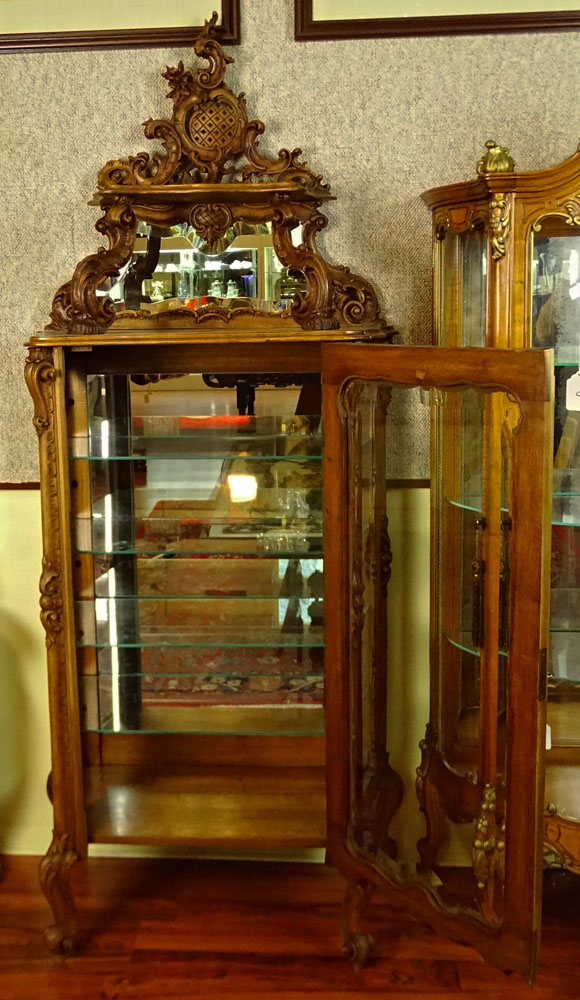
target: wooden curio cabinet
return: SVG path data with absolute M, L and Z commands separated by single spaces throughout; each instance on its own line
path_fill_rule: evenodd
M 553 461 L 549 474 L 552 485 L 549 639 L 546 646 L 548 705 L 544 836 L 548 861 L 580 873 L 580 646 L 580 568 L 578 545 L 580 538 L 580 420 L 574 379 L 580 360 L 580 152 L 550 169 L 518 173 L 508 151 L 491 140 L 477 168 L 478 179 L 428 191 L 423 197 L 433 214 L 435 343 L 439 345 L 553 349 L 555 370 Z M 461 505 L 448 510 L 441 526 L 442 545 L 448 531 L 461 530 L 461 544 L 455 554 L 447 553 L 446 570 L 453 579 L 442 622 L 440 640 L 445 651 L 438 660 L 438 682 L 447 692 L 438 723 L 442 750 L 450 763 L 470 763 L 474 754 L 473 730 L 482 709 L 475 683 L 480 671 L 481 648 L 470 635 L 469 623 L 473 616 L 471 559 L 491 526 L 482 531 L 479 504 L 472 502 L 473 451 L 454 456 L 451 445 L 444 453 L 441 474 L 444 495 L 452 484 L 456 458 L 460 458 L 463 496 Z M 500 672 L 510 636 L 504 600 L 510 567 L 502 552 L 503 575 L 500 584 Z M 502 503 L 495 544 L 504 550 L 512 530 L 511 511 Z
M 212 36 L 213 19 L 194 44 L 207 66 L 167 68 L 173 117 L 145 123 L 146 137 L 161 140 L 163 151 L 108 162 L 99 174 L 96 201 L 103 213 L 96 227 L 109 245 L 81 261 L 54 298 L 50 325 L 30 340 L 26 368 L 40 450 L 44 548 L 40 614 L 46 631 L 51 719 L 54 838 L 41 866 L 41 881 L 55 918 L 46 936 L 53 951 L 73 949 L 79 930 L 68 870 L 94 843 L 261 849 L 323 846 L 347 879 L 343 946 L 360 965 L 371 945 L 362 927 L 364 904 L 373 886 L 408 896 L 410 912 L 442 931 L 470 942 L 497 964 L 532 977 L 537 949 L 541 831 L 546 571 L 541 559 L 550 512 L 544 498 L 551 410 L 550 353 L 395 347 L 368 281 L 324 259 L 315 245 L 330 191 L 293 151 L 269 159 L 256 147 L 263 123 L 248 120 L 245 103 L 223 83 L 228 58 Z M 447 709 L 434 666 L 462 649 L 468 629 L 481 654 L 470 678 L 470 746 L 453 772 L 437 721 Z M 458 873 L 441 865 L 447 815 L 470 835 L 474 868 Z M 455 594 L 455 573 L 471 574 L 460 545 L 470 531 L 476 555 L 465 609 Z M 407 759 L 409 699 L 428 737 Z M 422 619 L 413 587 L 418 572 L 429 613 Z

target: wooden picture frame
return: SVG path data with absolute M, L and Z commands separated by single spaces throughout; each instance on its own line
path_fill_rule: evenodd
M 53 31 L 5 32 L 1 31 L 7 14 L 0 8 L 3 18 L 0 22 L 0 52 L 12 52 L 17 50 L 38 51 L 59 51 L 69 49 L 126 48 L 156 46 L 189 46 L 202 29 L 203 21 L 194 26 L 141 27 L 137 26 L 131 28 L 108 26 L 101 29 Z M 220 0 L 206 7 L 209 15 L 215 5 L 220 13 L 220 23 L 216 29 L 216 35 L 222 44 L 238 44 L 240 40 L 240 0 Z M 155 9 L 156 5 L 143 0 L 141 12 L 145 21 L 147 8 Z M 75 6 L 71 0 L 71 9 Z
M 580 10 L 535 11 L 530 9 L 515 13 L 490 14 L 440 15 L 412 17 L 384 17 L 333 19 L 315 19 L 313 11 L 313 0 L 295 0 L 295 40 L 301 41 L 408 36 L 496 33 L 524 31 L 560 31 L 580 28 Z M 521 5 L 526 7 L 526 0 Z

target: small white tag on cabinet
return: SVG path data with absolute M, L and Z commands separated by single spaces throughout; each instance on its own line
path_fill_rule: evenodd
M 580 371 L 578 371 L 567 380 L 566 387 L 566 409 L 569 411 L 576 411 L 580 410 Z
M 552 747 L 552 741 L 551 726 L 546 723 L 546 738 L 545 749 L 549 751 Z

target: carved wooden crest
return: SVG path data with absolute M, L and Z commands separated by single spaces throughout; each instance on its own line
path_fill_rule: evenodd
M 320 204 L 331 197 L 328 186 L 300 159 L 301 149 L 281 150 L 273 160 L 260 154 L 256 143 L 264 130 L 263 122 L 248 119 L 244 94 L 237 95 L 223 82 L 227 66 L 232 61 L 212 35 L 218 15 L 214 14 L 194 43 L 195 53 L 208 64 L 190 72 L 180 63 L 161 74 L 169 83 L 168 97 L 174 102 L 171 119 L 150 119 L 144 124 L 145 137 L 161 141 L 163 152 L 142 152 L 124 159 L 111 160 L 99 171 L 97 196 L 105 213 L 95 226 L 110 243 L 79 263 L 71 280 L 60 288 L 53 301 L 50 329 L 93 334 L 110 326 L 117 316 L 112 302 L 99 288 L 108 277 L 114 279 L 131 257 L 137 225 L 141 221 L 154 226 L 169 226 L 187 222 L 211 245 L 237 222 L 271 223 L 274 248 L 283 265 L 304 278 L 305 290 L 296 296 L 290 311 L 293 320 L 304 329 L 332 329 L 367 326 L 393 332 L 384 325 L 372 285 L 345 267 L 328 264 L 317 250 L 315 239 L 328 220 L 319 211 Z M 150 314 L 125 313 L 122 326 L 126 329 L 129 315 L 144 321 L 146 326 L 156 322 Z M 192 309 L 177 309 L 185 327 L 197 322 Z M 302 225 L 302 241 L 296 247 L 291 232 Z M 217 308 L 215 322 L 224 321 Z

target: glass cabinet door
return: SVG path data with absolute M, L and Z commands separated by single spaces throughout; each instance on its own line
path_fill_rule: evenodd
M 541 827 L 545 717 L 547 613 L 547 547 L 549 516 L 550 355 L 540 352 L 359 346 L 323 349 L 324 476 L 327 601 L 327 735 L 329 760 L 337 762 L 328 775 L 329 855 L 353 886 L 372 885 L 408 894 L 409 910 L 442 932 L 472 944 L 492 963 L 533 978 L 537 953 L 541 889 Z M 422 479 L 408 480 L 403 473 L 422 446 L 423 409 L 431 422 L 431 459 Z M 442 736 L 452 720 L 470 751 L 451 768 Z M 356 952 L 362 936 L 356 920 L 348 926 L 345 944 Z
M 551 594 L 551 612 L 549 658 L 549 698 L 548 718 L 553 746 L 574 747 L 580 742 L 580 561 L 580 397 L 576 395 L 578 389 L 580 360 L 580 230 L 569 221 L 550 216 L 537 224 L 532 234 L 531 333 L 534 346 L 554 348 L 555 358 L 555 382 L 553 470 Z M 580 801 L 573 791 L 577 783 L 574 778 L 564 797 L 570 815 L 578 815 Z

